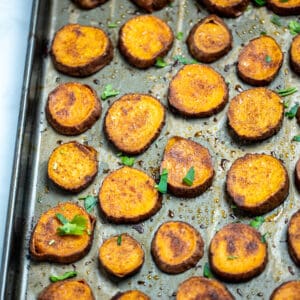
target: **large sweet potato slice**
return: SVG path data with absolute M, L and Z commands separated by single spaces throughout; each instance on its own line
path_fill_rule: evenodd
M 241 282 L 246 281 L 260 274 L 265 268 L 267 261 L 267 244 L 263 242 L 260 233 L 254 228 L 242 223 L 233 223 L 226 226 L 216 233 L 211 242 L 209 250 L 209 255 L 210 265 L 213 272 L 225 281 L 234 282 Z
M 232 46 L 232 35 L 230 30 L 224 22 L 220 18 L 215 15 L 210 15 L 197 23 L 191 30 L 188 37 L 187 42 L 188 48 L 192 56 L 198 60 L 202 62 L 209 63 L 215 61 L 226 54 L 231 50 Z
M 161 9 L 173 1 L 174 0 L 130 0 L 134 3 L 148 12 L 152 12 L 156 10 L 160 10 Z
M 108 64 L 109 64 L 113 57 L 113 47 L 109 38 L 105 32 L 99 28 L 88 26 L 84 26 L 77 24 L 70 24 L 66 25 L 56 32 L 52 44 L 51 52 L 54 65 L 58 71 L 72 76 L 81 77 L 90 75 L 98 71 Z
M 300 282 L 299 280 L 295 280 L 293 281 L 289 281 L 282 284 L 274 290 L 270 298 L 270 300 L 295 300 L 299 299 L 300 291 Z
M 140 244 L 133 238 L 127 234 L 120 234 L 122 235 L 112 237 L 108 239 L 103 243 L 99 249 L 99 259 L 100 263 L 107 272 L 116 277 L 121 278 L 126 277 L 135 273 L 141 268 L 144 262 L 144 252 Z
M 131 290 L 124 292 L 118 293 L 110 300 L 152 300 L 147 295 L 140 291 L 136 290 Z
M 164 124 L 165 118 L 165 108 L 157 99 L 149 95 L 141 94 L 127 94 L 112 104 L 107 112 L 104 123 L 104 130 L 109 141 L 113 143 L 116 148 L 122 152 L 133 155 L 139 154 L 145 151 L 158 136 Z
M 90 248 L 92 243 L 94 230 L 95 218 L 88 214 L 84 209 L 77 205 L 70 202 L 64 202 L 42 214 L 39 219 L 32 233 L 30 243 L 30 254 L 35 260 L 62 263 L 71 263 L 80 259 L 86 255 Z M 58 229 L 62 224 L 55 214 L 61 214 L 68 220 L 72 220 L 76 215 L 83 216 L 86 220 L 85 229 L 81 235 L 60 235 Z
M 279 97 L 277 93 L 265 88 L 254 88 L 245 91 L 239 94 L 230 101 L 228 112 L 227 114 L 230 128 L 232 129 L 235 136 L 239 139 L 247 142 L 263 140 L 277 133 L 281 129 L 284 112 L 284 107 L 280 97 Z
M 290 61 L 292 69 L 298 74 L 300 74 L 300 34 L 297 34 L 299 35 L 295 36 L 291 44 L 290 51 Z
M 120 51 L 130 64 L 139 68 L 147 68 L 151 66 L 156 62 L 157 58 L 165 56 L 172 46 L 174 38 L 171 28 L 162 20 L 152 15 L 141 15 L 133 18 L 127 21 L 121 28 L 119 34 L 119 47 Z
M 222 110 L 228 101 L 228 89 L 223 77 L 212 68 L 204 65 L 193 64 L 182 67 L 170 83 L 169 89 L 168 100 L 171 107 L 173 109 L 184 116 L 191 117 L 208 117 Z
M 282 203 L 288 195 L 289 189 L 289 180 L 287 172 L 282 163 L 277 159 L 269 155 L 261 154 L 246 154 L 245 156 L 236 160 L 232 165 L 227 174 L 226 186 L 228 193 L 236 205 L 241 209 L 256 215 L 263 214 L 270 211 Z
M 195 266 L 199 260 L 203 255 L 203 250 L 204 244 L 200 233 L 193 227 L 187 223 L 178 221 L 173 222 L 167 222 L 161 225 L 156 232 L 151 244 L 151 252 L 154 260 L 158 267 L 164 272 L 172 274 L 176 274 L 181 273 Z
M 251 85 L 260 86 L 268 85 L 276 76 L 282 64 L 283 60 L 283 54 L 280 47 L 277 43 L 272 37 L 265 35 L 256 38 L 251 40 L 242 50 L 239 55 L 237 68 L 238 74 L 241 79 L 247 83 Z
M 89 86 L 74 82 L 68 82 L 70 83 L 61 84 L 49 94 L 46 106 L 46 114 L 48 121 L 53 128 L 58 132 L 65 135 L 77 135 L 87 130 L 99 119 L 101 112 L 101 104 L 95 91 Z
M 224 285 L 216 280 L 212 279 L 208 279 L 200 276 L 191 277 L 180 284 L 177 291 L 176 296 L 176 300 L 195 300 L 199 299 L 208 300 L 216 299 L 221 300 L 234 300 L 234 298 Z
M 79 192 L 89 185 L 93 180 L 97 174 L 98 170 L 97 152 L 94 148 L 79 143 L 75 141 L 67 143 L 61 145 L 54 150 L 51 155 L 48 162 L 48 175 L 49 179 L 62 189 L 74 192 Z
M 290 222 L 288 226 L 288 246 L 289 252 L 292 258 L 297 265 L 300 266 L 300 210 L 298 210 L 291 218 Z
M 299 15 L 300 13 L 300 1 L 298 0 L 267 0 L 267 5 L 275 14 L 284 16 L 291 15 Z
M 85 9 L 91 9 L 96 7 L 108 1 L 109 0 L 73 0 L 73 2 L 77 4 L 80 8 Z

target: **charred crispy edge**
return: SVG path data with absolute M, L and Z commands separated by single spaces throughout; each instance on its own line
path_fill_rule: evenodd
M 297 212 L 292 215 L 294 216 L 292 216 L 288 226 L 287 234 L 288 250 L 291 257 L 295 264 L 300 267 L 300 257 L 299 253 L 297 254 L 295 250 L 292 246 L 292 239 L 290 231 L 291 221 L 294 219 L 292 218 L 298 217 L 299 219 L 300 214 L 300 210 L 297 211 Z
M 275 297 L 277 292 L 286 285 L 292 283 L 299 283 L 299 281 L 295 280 L 290 280 L 292 281 L 288 281 L 283 283 L 276 288 L 272 293 L 270 297 L 270 300 L 273 300 Z
M 211 13 L 215 13 L 221 16 L 230 18 L 234 18 L 239 16 L 244 12 L 248 5 L 250 1 L 251 0 L 245 0 L 241 1 L 235 5 L 228 7 L 221 7 L 211 2 L 211 0 L 198 0 L 199 2 L 203 2 L 204 4 Z
M 284 170 L 285 174 L 285 178 L 284 182 L 281 187 L 278 191 L 263 202 L 258 205 L 251 207 L 243 204 L 243 200 L 237 195 L 235 193 L 232 186 L 228 183 L 231 172 L 235 162 L 240 161 L 244 161 L 250 154 L 246 154 L 245 156 L 237 159 L 232 165 L 227 173 L 226 178 L 226 191 L 229 196 L 238 207 L 238 208 L 247 212 L 253 215 L 261 215 L 266 213 L 272 210 L 284 202 L 289 193 L 289 179 L 287 171 L 284 165 L 280 161 L 280 163 Z
M 103 4 L 109 0 L 91 0 L 90 3 L 87 3 L 87 1 L 81 0 L 74 0 L 72 1 L 80 7 L 80 8 L 90 10 L 88 9 L 92 9 L 102 4 Z
M 275 14 L 283 16 L 295 15 L 299 15 L 300 13 L 300 5 L 296 6 L 288 7 L 282 7 L 278 6 L 270 0 L 267 0 L 267 7 L 275 13 Z
M 130 95 L 135 95 L 133 94 L 125 94 L 111 105 L 108 109 L 105 116 L 104 120 L 103 129 L 106 136 L 109 142 L 114 145 L 115 148 L 119 151 L 125 154 L 132 155 L 137 155 L 142 153 L 146 151 L 150 146 L 158 137 L 160 135 L 161 131 L 165 124 L 166 116 L 166 109 L 165 107 L 159 100 L 152 96 L 151 97 L 157 100 L 160 104 L 164 111 L 164 116 L 160 126 L 157 130 L 154 136 L 150 139 L 148 143 L 144 145 L 139 149 L 135 151 L 129 151 L 124 149 L 115 143 L 114 140 L 110 134 L 106 124 L 106 119 L 109 112 L 112 106 L 115 103 L 120 100 L 124 97 Z M 139 94 L 138 95 L 145 96 L 149 96 L 151 95 L 143 94 Z
M 92 229 L 88 244 L 84 250 L 83 248 L 83 251 L 76 252 L 69 256 L 65 256 L 49 254 L 44 254 L 37 252 L 35 248 L 34 237 L 34 233 L 38 223 L 39 223 L 40 219 L 40 217 L 32 232 L 31 238 L 30 241 L 30 253 L 32 258 L 37 261 L 45 261 L 59 263 L 63 264 L 72 263 L 77 261 L 84 257 L 89 251 L 91 247 L 93 241 L 96 218 L 93 216 L 87 213 L 89 217 L 91 224 Z
M 228 27 L 223 21 L 223 20 L 218 17 L 215 15 L 211 15 L 201 20 L 201 21 L 195 24 L 190 32 L 186 42 L 190 53 L 194 58 L 201 62 L 208 63 L 214 62 L 229 52 L 232 48 L 233 39 L 231 31 Z M 217 24 L 224 27 L 229 34 L 230 36 L 230 41 L 228 45 L 224 48 L 217 52 L 213 53 L 206 53 L 201 50 L 202 49 L 197 48 L 194 37 L 195 37 L 195 34 L 196 30 L 203 24 L 211 22 L 209 21 L 213 21 Z
M 69 25 L 70 24 L 66 25 L 61 28 L 56 32 L 52 42 L 51 51 L 52 60 L 54 65 L 57 70 L 65 74 L 76 77 L 85 77 L 91 75 L 95 73 L 107 65 L 112 61 L 113 57 L 113 46 L 111 41 L 107 34 L 103 31 L 105 33 L 107 40 L 108 38 L 108 43 L 107 47 L 102 55 L 96 58 L 90 62 L 82 66 L 73 67 L 69 66 L 63 64 L 58 61 L 57 60 L 53 52 L 53 43 L 56 37 L 57 33 L 65 27 Z M 101 29 L 96 27 L 90 26 L 99 30 L 103 30 Z
M 122 296 L 129 292 L 134 291 L 135 290 L 129 290 L 124 292 L 119 292 L 114 296 L 109 300 L 117 300 L 121 299 Z M 142 292 L 138 290 L 135 291 L 137 291 L 143 294 L 146 298 L 147 299 L 151 300 L 150 299 L 147 295 Z
M 296 187 L 300 192 L 300 159 L 299 159 L 296 164 L 295 169 L 295 173 L 294 171 L 295 177 L 295 183 Z
M 77 193 L 83 190 L 92 183 L 96 176 L 98 172 L 98 167 L 97 152 L 93 147 L 81 144 L 76 141 L 71 141 L 63 145 L 68 144 L 74 143 L 83 147 L 88 148 L 89 151 L 95 151 L 95 158 L 94 156 L 96 168 L 95 173 L 91 174 L 85 178 L 83 183 L 79 186 L 72 188 L 66 188 L 65 186 L 61 185 L 52 179 L 48 172 L 47 171 L 48 177 L 55 186 L 62 189 L 73 193 Z M 55 148 L 52 152 L 51 156 L 53 153 L 57 148 Z
M 46 104 L 46 110 L 45 108 L 47 120 L 52 127 L 59 133 L 64 135 L 71 136 L 78 135 L 90 129 L 99 118 L 101 114 L 102 110 L 102 106 L 100 101 L 95 91 L 88 85 L 83 85 L 86 87 L 90 89 L 94 96 L 96 100 L 96 104 L 92 112 L 88 118 L 81 123 L 80 123 L 75 126 L 70 127 L 57 122 L 50 112 L 49 104 L 50 98 L 61 86 L 60 84 L 59 86 L 48 95 L 48 100 Z
M 174 1 L 172 0 L 153 0 L 152 3 L 153 4 L 147 5 L 143 4 L 143 0 L 130 0 L 138 6 L 142 8 L 146 11 L 150 13 L 156 10 L 159 10 L 163 8 L 168 4 Z
M 171 222 L 178 223 L 182 223 L 186 225 L 191 228 L 197 237 L 197 244 L 195 252 L 188 258 L 180 263 L 176 265 L 171 265 L 167 263 L 162 260 L 161 259 L 156 249 L 157 249 L 156 244 L 156 237 L 158 233 L 158 232 L 163 225 L 168 222 L 161 224 L 155 233 L 151 243 L 151 253 L 154 260 L 159 269 L 165 273 L 171 274 L 175 274 L 182 273 L 195 266 L 202 257 L 204 252 L 204 243 L 202 238 L 200 234 L 194 227 L 189 224 L 185 222 L 179 221 L 173 221 Z
M 289 51 L 289 59 L 291 67 L 295 73 L 298 73 L 296 74 L 300 75 L 300 63 L 295 61 L 294 60 L 292 56 L 291 49 L 292 51 L 292 46 L 296 39 L 297 38 L 299 38 L 299 34 L 295 36 L 292 41 Z M 298 113 L 297 115 L 297 120 L 299 125 L 300 123 L 300 112 L 298 117 Z M 299 13 L 296 14 L 300 14 L 300 5 L 299 7 Z
M 169 26 L 169 25 L 165 23 L 169 30 L 171 34 L 171 38 L 168 44 L 166 44 L 164 49 L 163 49 L 154 57 L 150 59 L 141 59 L 137 58 L 134 56 L 129 52 L 124 44 L 123 39 L 123 30 L 125 25 L 126 27 L 127 21 L 120 29 L 119 33 L 118 46 L 120 51 L 123 56 L 127 59 L 128 63 L 135 67 L 142 69 L 145 69 L 150 67 L 155 64 L 156 61 L 158 57 L 164 57 L 169 51 L 172 47 L 174 40 L 174 34 L 172 30 Z

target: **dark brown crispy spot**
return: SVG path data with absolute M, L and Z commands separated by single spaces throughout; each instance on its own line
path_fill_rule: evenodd
M 68 101 L 66 105 L 69 106 L 71 106 L 75 103 L 76 99 L 76 98 L 73 92 L 72 91 L 68 93 Z
M 232 236 L 229 236 L 225 237 L 225 238 L 227 242 L 227 246 L 226 247 L 227 251 L 229 254 L 233 254 L 234 253 L 236 249 L 235 244 L 235 240 Z
M 246 251 L 249 253 L 255 253 L 257 251 L 258 247 L 257 243 L 256 242 L 252 240 L 253 241 L 247 242 L 246 247 Z
M 83 145 L 79 143 L 74 143 L 75 148 L 76 147 L 82 152 L 87 155 L 91 154 L 90 153 L 89 149 Z
M 187 247 L 186 243 L 181 239 L 174 234 L 173 232 L 169 231 L 167 234 L 167 235 L 171 240 L 171 249 L 173 252 L 173 257 L 177 257 L 181 255 L 185 250 Z
M 78 37 L 84 34 L 82 33 L 79 26 L 75 26 L 77 27 L 74 27 L 73 31 L 76 35 Z
M 65 117 L 69 116 L 69 112 L 66 108 L 62 108 L 62 109 L 56 112 L 56 115 L 61 117 Z

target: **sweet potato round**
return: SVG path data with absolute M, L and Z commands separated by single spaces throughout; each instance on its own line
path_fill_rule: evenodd
M 87 213 L 84 209 L 77 205 L 70 202 L 64 202 L 42 214 L 39 219 L 32 233 L 30 243 L 30 253 L 32 258 L 39 261 L 46 261 L 60 263 L 72 263 L 79 260 L 87 254 L 91 246 L 93 239 L 95 220 L 95 218 Z M 76 215 L 84 216 L 87 220 L 86 231 L 81 235 L 59 235 L 57 232 L 58 227 L 62 226 L 61 222 L 57 219 L 56 214 L 59 213 L 66 217 L 68 220 L 72 220 Z
M 104 242 L 99 249 L 99 259 L 100 263 L 105 270 L 112 275 L 118 278 L 123 278 L 133 274 L 137 272 L 142 266 L 144 262 L 144 251 L 140 244 L 133 238 L 129 235 L 125 233 L 118 236 L 111 237 Z
M 292 258 L 296 265 L 300 266 L 300 210 L 298 210 L 291 218 L 290 222 L 289 222 L 287 234 L 288 240 L 287 239 L 288 245 L 288 247 L 291 258 Z
M 81 300 L 93 300 L 95 299 L 92 291 L 90 287 L 86 281 L 82 279 L 78 280 L 66 280 L 53 283 L 46 287 L 38 296 L 38 300 L 68 300 L 72 299 Z
M 209 249 L 209 258 L 212 271 L 222 279 L 222 280 L 230 282 L 242 282 L 247 281 L 261 273 L 265 268 L 268 259 L 267 248 L 267 244 L 262 242 L 260 233 L 255 229 L 243 223 L 233 223 L 226 226 L 216 233 L 211 242 Z
M 281 0 L 267 0 L 267 7 L 272 10 L 275 14 L 284 16 L 293 15 L 299 15 L 300 13 L 300 1 L 298 0 L 289 0 L 285 1 Z
M 275 78 L 278 73 L 283 61 L 283 54 L 280 47 L 277 43 L 272 37 L 265 35 L 252 39 L 241 51 L 238 58 L 238 62 L 237 69 L 239 77 L 245 82 L 251 85 L 257 86 L 261 86 L 268 85 Z
M 152 12 L 156 10 L 159 10 L 163 8 L 167 5 L 173 1 L 174 0 L 130 0 L 138 6 L 142 8 L 146 11 L 148 12 Z
M 92 9 L 108 1 L 109 0 L 73 0 L 73 2 L 77 4 L 80 8 L 85 9 Z
M 140 291 L 136 290 L 129 290 L 129 291 L 117 293 L 111 300 L 152 300 L 147 295 Z
M 290 63 L 292 68 L 296 73 L 300 75 L 300 38 L 300 34 L 299 34 L 295 36 L 292 41 L 289 54 L 290 54 Z
M 296 164 L 295 169 L 295 183 L 298 190 L 300 190 L 300 159 L 299 159 Z
M 200 276 L 191 277 L 180 284 L 177 291 L 176 296 L 176 300 L 188 300 L 205 299 L 210 300 L 208 299 L 230 300 L 234 300 L 234 298 L 224 285 L 216 280 L 212 279 L 208 279 Z
M 200 234 L 197 230 L 188 223 L 177 221 L 163 223 L 160 227 L 159 227 L 155 234 L 151 244 L 151 252 L 154 260 L 159 269 L 166 273 L 173 274 L 181 273 L 195 266 L 203 255 L 204 243 Z
M 68 82 L 70 83 L 61 84 L 49 94 L 46 106 L 46 117 L 51 126 L 59 133 L 66 135 L 77 135 L 82 133 L 89 129 L 99 118 L 101 114 L 101 104 L 95 91 L 89 86 L 74 82 Z
M 131 155 L 135 155 L 144 152 L 159 135 L 161 130 L 165 123 L 165 108 L 157 99 L 149 95 L 141 94 L 127 94 L 122 97 L 113 103 L 108 110 L 104 122 L 104 130 L 109 141 L 121 152 Z
M 59 146 L 52 152 L 48 162 L 48 176 L 51 181 L 59 187 L 65 190 L 73 192 L 78 192 L 89 186 L 97 174 L 98 170 L 97 152 L 94 148 L 79 143 L 73 140 L 72 142 L 66 143 Z
M 168 172 L 168 190 L 176 196 L 190 198 L 198 196 L 207 190 L 211 185 L 213 180 L 214 174 L 212 159 L 208 149 L 193 141 L 176 136 L 170 138 L 165 148 L 163 160 L 161 166 L 161 170 L 166 169 Z M 184 178 L 191 167 L 194 167 L 195 173 L 195 178 L 191 186 L 186 185 L 183 181 Z
M 230 101 L 229 108 L 227 113 L 229 125 L 233 132 L 235 137 L 243 141 L 252 142 L 263 140 L 268 138 L 277 133 L 281 129 L 284 113 L 284 107 L 280 97 L 279 97 L 277 93 L 265 88 L 252 88 L 239 94 Z
M 285 168 L 281 162 L 273 156 L 262 154 L 246 154 L 245 156 L 238 159 L 234 162 L 227 173 L 226 186 L 228 194 L 239 208 L 254 215 L 260 215 L 270 211 L 281 204 L 287 197 L 289 190 L 289 180 L 287 172 Z
M 191 117 L 208 117 L 221 111 L 225 106 L 228 100 L 228 88 L 223 77 L 211 67 L 204 65 L 193 64 L 185 66 L 181 69 L 179 71 L 171 81 L 169 87 L 168 98 L 169 104 L 173 110 L 184 116 Z
M 56 32 L 52 44 L 51 51 L 53 63 L 57 70 L 68 75 L 78 77 L 84 77 L 92 74 L 98 71 L 108 64 L 113 58 L 113 47 L 111 41 L 105 32 L 99 28 L 88 26 L 84 26 L 77 24 L 67 24 Z
M 154 65 L 158 57 L 162 57 L 166 55 L 171 48 L 173 43 L 174 37 L 172 30 L 164 21 L 153 15 L 143 15 L 129 19 L 121 28 L 119 34 L 119 48 L 121 53 L 127 60 L 133 66 L 144 69 Z
M 199 61 L 206 63 L 214 62 L 226 54 L 231 50 L 232 46 L 232 35 L 230 30 L 224 22 L 220 18 L 215 15 L 210 15 L 200 21 L 196 24 L 192 28 L 187 39 L 187 43 L 189 51 L 193 57 Z
M 99 192 L 99 198 L 100 208 L 102 212 L 109 221 L 116 223 L 137 223 L 147 219 L 154 214 L 161 208 L 162 202 L 162 198 L 155 187 L 155 181 L 145 173 L 136 169 L 128 167 L 124 167 L 109 174 L 104 180 Z
M 270 300 L 295 300 L 299 299 L 300 291 L 300 281 L 298 280 L 299 281 L 293 280 L 295 281 L 289 281 L 282 284 L 275 289 L 270 297 Z

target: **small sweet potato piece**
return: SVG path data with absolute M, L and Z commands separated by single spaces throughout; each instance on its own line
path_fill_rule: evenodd
M 265 35 L 252 39 L 241 51 L 238 58 L 238 62 L 237 69 L 239 77 L 245 82 L 251 85 L 257 86 L 261 86 L 268 85 L 275 78 L 281 67 L 283 60 L 283 54 L 280 47 L 277 43 L 272 37 Z
M 129 291 L 117 293 L 111 300 L 151 300 L 151 298 L 147 296 L 147 295 L 140 291 L 136 290 L 129 290 Z
M 172 47 L 174 36 L 172 31 L 168 24 L 154 15 L 142 15 L 129 19 L 121 28 L 119 34 L 119 48 L 121 53 L 127 60 L 130 64 L 138 68 L 147 68 L 155 64 L 157 58 L 165 56 Z
M 265 268 L 268 259 L 267 248 L 267 244 L 263 242 L 260 233 L 254 228 L 242 223 L 233 223 L 226 226 L 216 233 L 211 242 L 209 249 L 209 258 L 212 271 L 222 279 L 222 280 L 230 282 L 242 282 L 247 281 L 261 273 Z
M 290 49 L 290 63 L 292 68 L 296 73 L 300 75 L 300 33 L 293 38 Z M 299 124 L 299 121 L 298 122 Z
M 41 215 L 32 233 L 30 243 L 30 253 L 32 258 L 39 261 L 46 261 L 60 263 L 72 263 L 79 260 L 87 254 L 92 244 L 95 224 L 95 218 L 87 213 L 84 209 L 77 205 L 70 202 L 64 202 L 53 208 L 52 208 Z M 72 220 L 77 215 L 85 217 L 87 221 L 86 230 L 82 235 L 59 235 L 57 232 L 58 227 L 63 226 L 56 216 L 57 212 L 61 214 L 68 220 Z
M 100 263 L 107 272 L 114 276 L 118 278 L 123 278 L 133 274 L 137 272 L 142 266 L 144 262 L 144 251 L 139 243 L 133 238 L 129 235 L 125 233 L 118 236 L 111 237 L 104 242 L 99 249 L 99 259 Z
M 169 104 L 172 109 L 184 116 L 191 117 L 208 117 L 221 111 L 225 106 L 228 100 L 228 88 L 223 77 L 211 67 L 204 65 L 192 64 L 185 66 L 181 69 L 179 71 L 170 82 L 168 97 Z
M 287 1 L 281 0 L 267 0 L 267 7 L 275 13 L 275 14 L 284 16 L 293 15 L 299 15 L 300 13 L 300 1 L 298 0 L 285 0 Z
M 51 51 L 53 63 L 56 69 L 61 72 L 71 76 L 82 77 L 90 75 L 98 71 L 108 64 L 109 64 L 113 57 L 113 46 L 108 36 L 102 29 L 90 26 L 84 26 L 77 24 L 67 24 L 56 32 L 52 44 Z
M 287 234 L 288 238 L 287 243 L 288 241 L 288 247 L 291 258 L 292 258 L 296 265 L 300 266 L 300 210 L 298 210 L 291 218 L 290 222 L 288 226 L 288 230 Z
M 163 223 L 156 232 L 151 244 L 151 252 L 154 260 L 159 269 L 166 273 L 173 274 L 181 273 L 195 266 L 203 255 L 204 243 L 200 234 L 197 230 L 188 223 L 177 221 Z
M 74 82 L 68 82 L 70 83 L 61 84 L 49 94 L 46 106 L 46 113 L 47 119 L 51 126 L 59 133 L 66 135 L 77 135 L 82 133 L 89 129 L 99 118 L 101 113 L 101 104 L 95 91 L 89 86 Z
M 48 162 L 48 178 L 59 187 L 65 190 L 73 192 L 78 192 L 89 186 L 97 174 L 98 170 L 97 151 L 93 148 L 89 146 L 81 144 L 73 140 L 72 142 L 66 143 L 59 146 L 52 152 Z
M 109 0 L 73 0 L 73 2 L 77 4 L 80 8 L 85 9 L 92 9 L 108 1 Z
M 225 17 L 237 17 L 241 15 L 246 9 L 250 1 L 251 0 L 201 0 L 203 1 L 198 0 L 204 4 L 210 12 Z
M 176 136 L 170 138 L 165 148 L 163 160 L 161 166 L 161 170 L 167 169 L 168 173 L 168 190 L 176 196 L 190 198 L 198 196 L 207 190 L 211 185 L 213 180 L 214 174 L 212 159 L 208 149 L 193 141 Z M 195 175 L 194 181 L 191 186 L 189 186 L 183 182 L 183 180 L 190 168 L 194 167 Z
M 230 30 L 224 22 L 220 18 L 215 15 L 209 15 L 194 25 L 189 34 L 187 41 L 188 48 L 191 55 L 199 61 L 206 63 L 214 62 L 215 61 L 226 54 L 231 50 L 232 46 L 232 35 Z
M 92 291 L 90 287 L 86 281 L 82 279 L 78 280 L 68 280 L 60 281 L 51 284 L 44 289 L 38 296 L 38 300 L 68 300 L 72 299 L 81 300 L 93 300 L 95 299 Z
M 295 169 L 295 183 L 298 190 L 300 190 L 300 159 L 299 159 L 296 164 Z
M 115 223 L 136 223 L 147 219 L 154 214 L 161 208 L 162 202 L 162 198 L 155 187 L 155 181 L 145 173 L 139 170 L 125 166 L 109 174 L 104 180 L 99 192 L 99 197 L 100 209 L 108 220 Z
M 152 12 L 156 10 L 159 10 L 163 8 L 167 5 L 173 1 L 174 0 L 130 0 L 138 6 L 142 8 L 146 11 L 148 12 Z
M 104 130 L 109 141 L 121 152 L 131 155 L 135 155 L 144 152 L 159 135 L 162 128 L 165 122 L 165 108 L 157 99 L 149 95 L 141 94 L 127 94 L 122 97 L 111 105 L 106 114 L 104 124 Z
M 238 159 L 233 163 L 227 174 L 226 186 L 228 194 L 239 208 L 254 215 L 260 215 L 270 211 L 281 204 L 287 197 L 289 190 L 289 180 L 287 172 L 285 168 L 281 162 L 273 156 L 262 154 L 246 154 L 245 156 Z
M 281 129 L 284 113 L 284 106 L 278 94 L 266 88 L 252 88 L 239 94 L 230 101 L 229 108 L 227 113 L 229 125 L 233 132 L 235 137 L 246 142 L 253 142 L 266 139 L 277 133 Z
M 195 300 L 199 299 L 206 300 L 214 299 L 223 300 L 234 300 L 234 298 L 224 285 L 218 281 L 213 279 L 209 279 L 199 276 L 191 277 L 180 284 L 177 291 L 176 296 L 176 300 Z
M 270 298 L 270 300 L 295 300 L 299 299 L 300 291 L 300 282 L 299 280 L 295 280 L 293 281 L 289 281 L 282 284 L 274 290 Z

